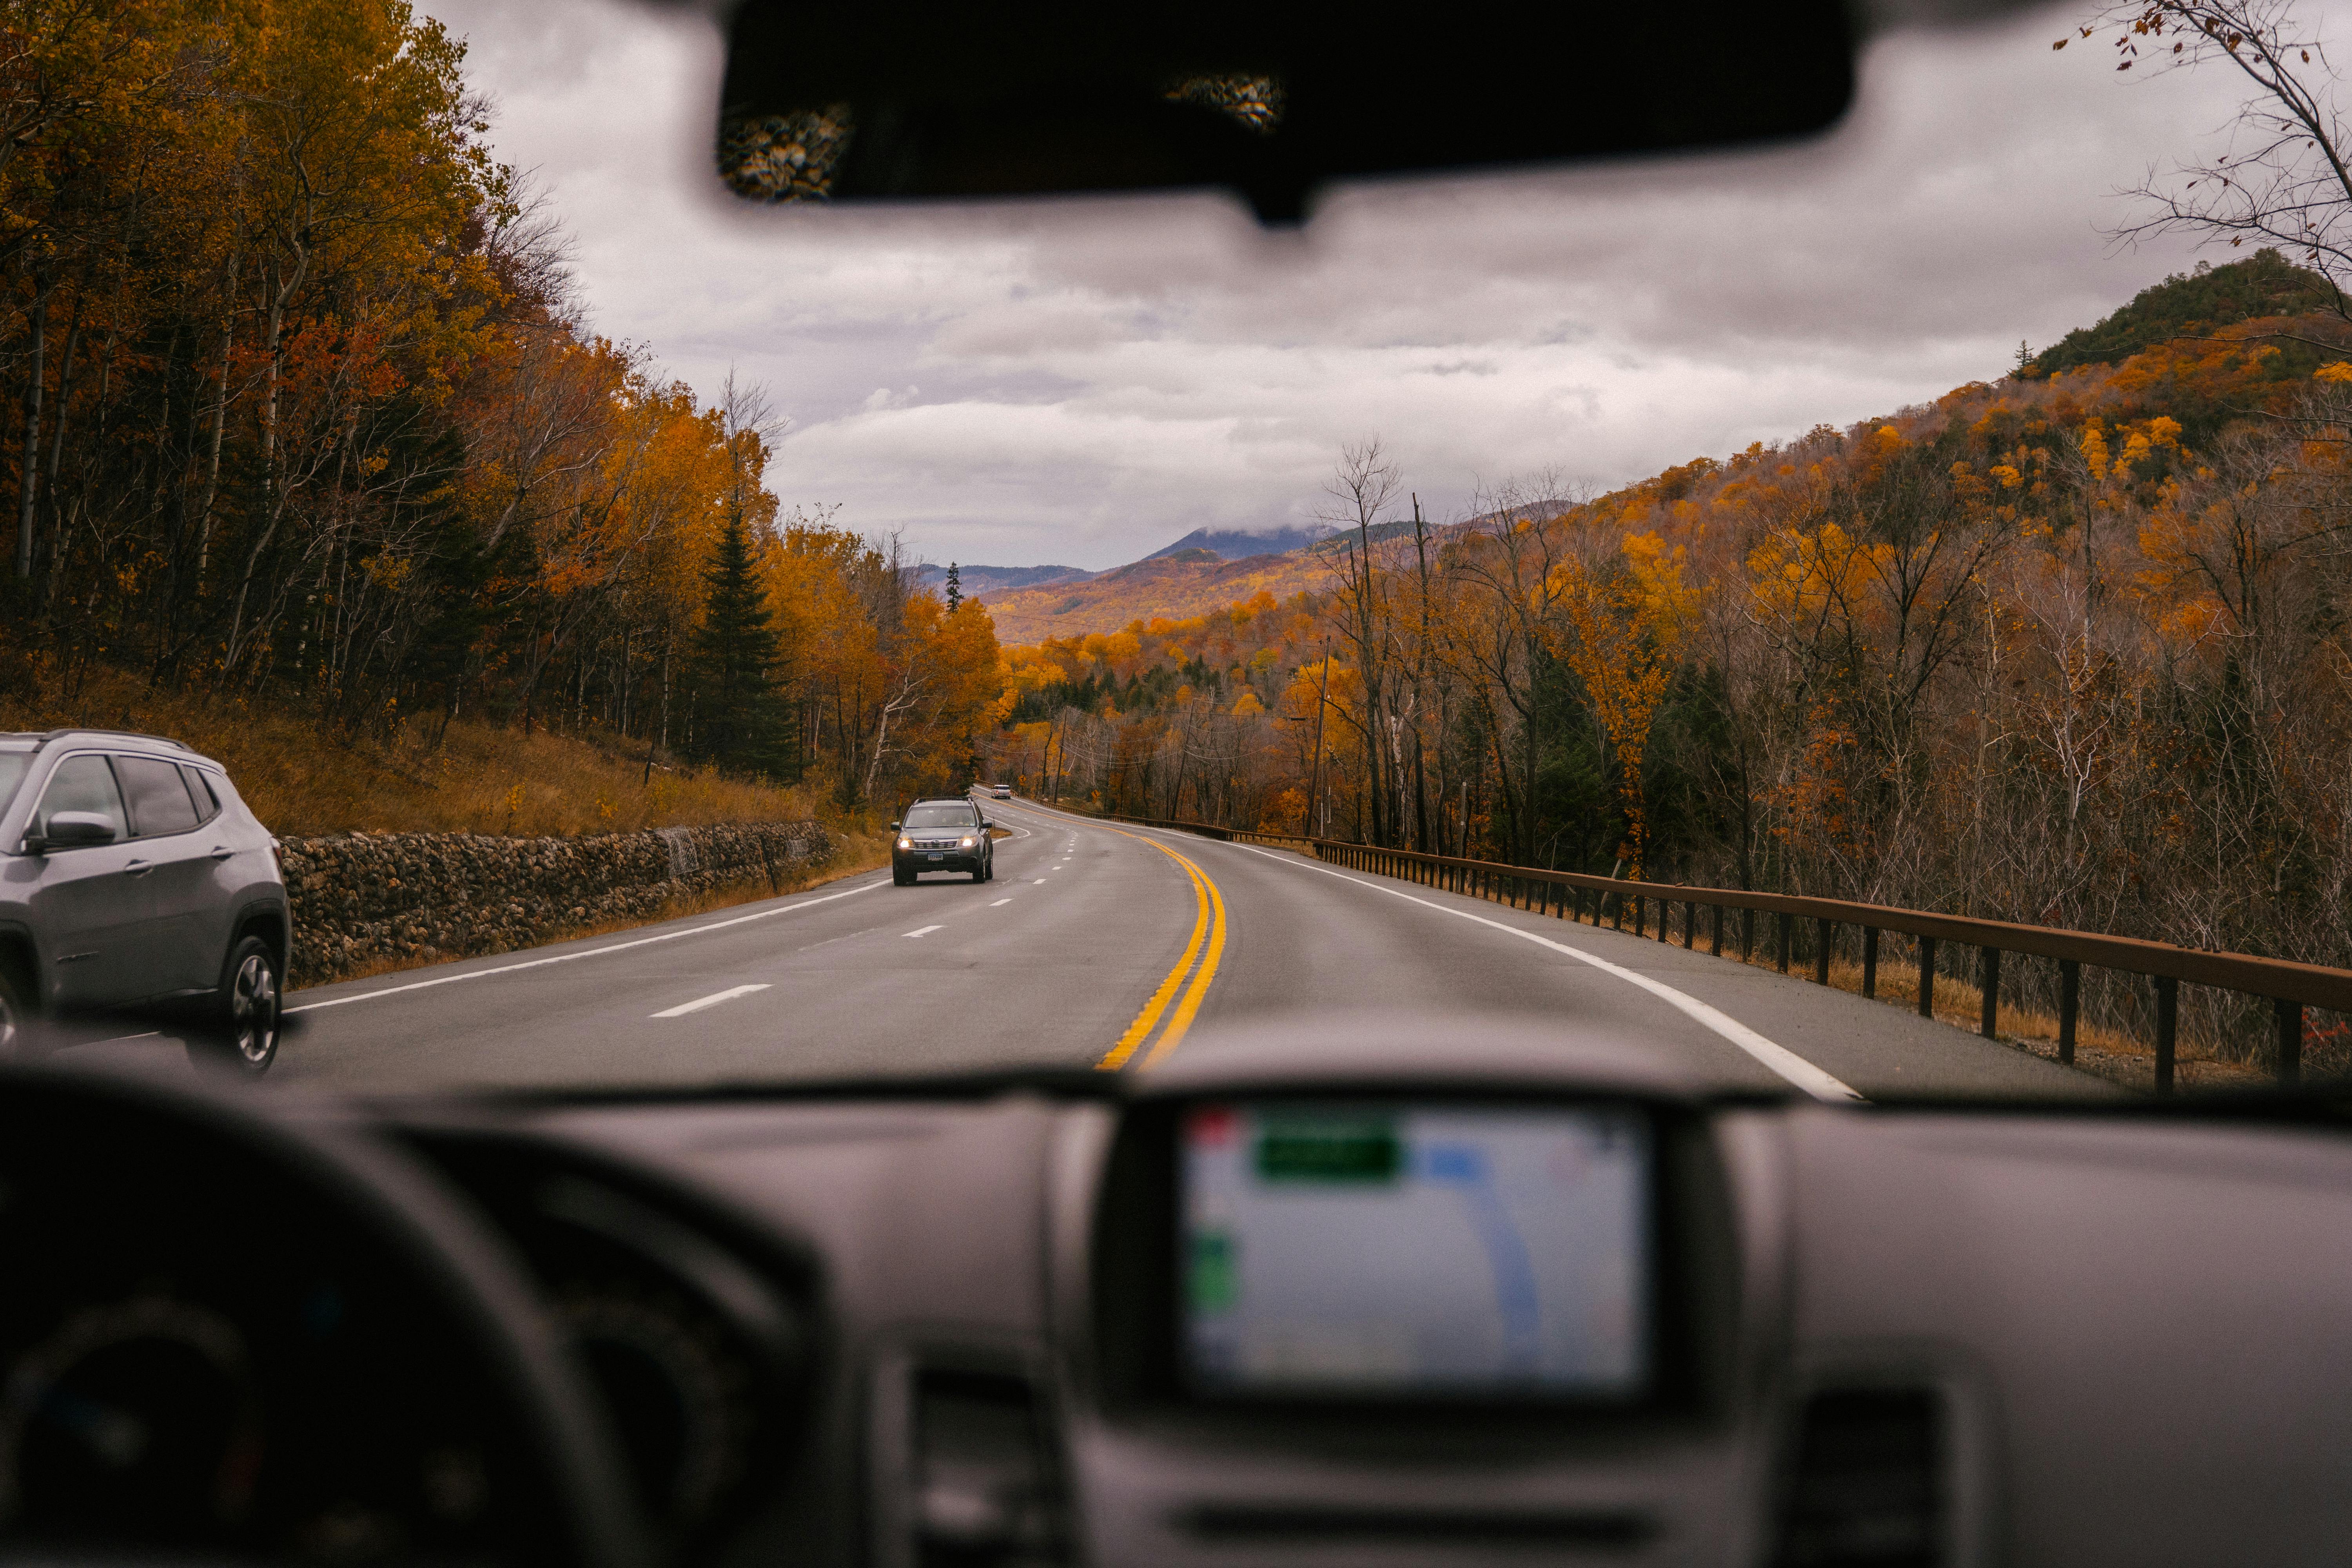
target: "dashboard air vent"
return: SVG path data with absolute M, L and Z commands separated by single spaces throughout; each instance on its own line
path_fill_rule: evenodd
M 917 1563 L 928 1568 L 1038 1568 L 1070 1562 L 1066 1497 L 1050 1426 L 1031 1384 L 1022 1377 L 960 1372 L 923 1371 L 916 1380 L 913 1436 Z
M 1939 1399 L 1929 1390 L 1834 1391 L 1815 1395 L 1804 1408 L 1777 1556 L 1778 1568 L 1936 1568 L 1946 1560 L 1947 1530 Z

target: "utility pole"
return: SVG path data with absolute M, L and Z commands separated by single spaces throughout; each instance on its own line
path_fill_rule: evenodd
M 1310 825 L 1319 813 L 1321 828 L 1317 837 L 1328 837 L 1328 807 L 1324 803 L 1322 777 L 1324 709 L 1328 700 L 1328 635 L 1323 644 L 1316 727 Z

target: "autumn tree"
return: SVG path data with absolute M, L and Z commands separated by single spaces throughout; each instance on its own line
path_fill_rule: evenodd
M 705 579 L 705 611 L 693 647 L 694 723 L 690 750 L 697 754 L 738 770 L 785 776 L 791 764 L 790 713 L 776 689 L 782 649 L 754 564 L 748 522 L 739 512 L 730 512 L 724 522 L 714 558 Z
M 1385 539 L 1376 541 L 1373 530 L 1402 489 L 1401 470 L 1376 435 L 1345 446 L 1325 488 L 1318 517 L 1341 531 L 1331 559 L 1339 579 L 1339 626 L 1360 677 L 1361 701 L 1346 715 L 1362 742 L 1367 766 L 1365 776 L 1371 842 L 1398 843 L 1401 759 L 1391 667 L 1397 654 L 1393 579 L 1383 562 Z
M 2243 83 L 2247 93 L 2218 151 L 2175 159 L 2170 170 L 2134 189 L 2145 214 L 2116 231 L 2123 238 L 2183 232 L 2203 241 L 2275 247 L 2326 279 L 2335 313 L 2352 320 L 2345 288 L 2352 276 L 2352 146 L 2335 100 L 2335 81 L 2317 27 L 2297 15 L 2289 0 L 2133 0 L 2095 11 L 2089 23 L 2053 46 L 2061 49 L 2107 30 L 2116 72 L 2225 69 Z
M 1682 552 L 1669 549 L 1654 531 L 1623 536 L 1614 562 L 1591 562 L 1571 550 L 1555 565 L 1546 589 L 1559 614 L 1538 624 L 1546 647 L 1576 675 L 1613 748 L 1632 855 L 1629 874 L 1641 875 L 1651 839 L 1643 788 L 1644 755 L 1655 713 L 1678 668 L 1698 595 L 1684 581 Z M 1550 526 L 1590 528 L 1589 519 L 1559 520 Z

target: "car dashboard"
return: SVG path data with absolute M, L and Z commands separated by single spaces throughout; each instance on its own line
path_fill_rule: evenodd
M 1385 1020 L 1204 1037 L 1160 1072 L 720 1093 L 288 1106 L 265 1115 L 366 1151 L 368 1181 L 427 1188 L 447 1223 L 432 1244 L 506 1273 L 581 1403 L 539 1413 L 605 1446 L 627 1506 L 562 1538 L 530 1524 L 539 1494 L 595 1484 L 540 1461 L 480 1392 L 500 1352 L 353 1223 L 189 1142 L 144 1134 L 107 1190 L 44 1187 L 38 1139 L 0 1142 L 0 1240 L 19 1265 L 0 1292 L 0 1559 L 191 1555 L 263 1560 L 943 1564 L 1586 1562 L 1822 1564 L 2335 1562 L 2352 1508 L 2352 1143 L 2327 1126 L 2033 1108 L 1858 1108 L 1715 1097 L 1662 1076 L 1637 1051 L 1497 1028 L 1443 1037 Z M 61 1225 L 69 1202 L 142 1216 L 129 1230 Z

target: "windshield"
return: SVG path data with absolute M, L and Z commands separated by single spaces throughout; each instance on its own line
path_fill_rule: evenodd
M 1819 138 L 1608 163 L 1333 184 L 1289 226 L 1219 191 L 994 202 L 818 200 L 849 121 L 737 125 L 715 158 L 722 46 L 705 9 L 583 3 L 553 51 L 539 5 L 425 0 L 347 34 L 319 6 L 233 39 L 184 6 L 146 58 L 221 58 L 239 92 L 65 51 L 26 70 L 79 73 L 17 219 L 43 269 L 1 331 L 50 474 L 10 514 L 27 613 L 0 630 L 0 722 L 97 724 L 177 736 L 228 773 L 194 848 L 282 873 L 293 931 L 280 1079 L 367 1091 L 695 1085 L 1024 1068 L 1154 1068 L 1204 1032 L 1280 1013 L 1420 1010 L 1467 1033 L 1505 1014 L 1638 1043 L 1717 1089 L 1822 1098 L 2146 1094 L 2292 1083 L 2352 1067 L 2352 731 L 2349 263 L 2313 235 L 2352 218 L 2331 148 L 2262 139 L 2272 174 L 2204 178 L 2262 119 L 2223 45 L 2134 51 L 2065 7 L 1867 38 L 1853 113 Z M 318 122 L 376 127 L 293 162 L 268 106 L 299 99 Z M 180 963 L 201 990 L 227 955 L 124 938 L 125 952 Z M 2276 57 L 2332 102 L 2317 44 Z M 2294 5 L 2277 26 L 2320 39 L 2346 19 Z M 293 189 L 339 193 L 299 224 L 280 205 Z M 2239 207 L 2317 189 L 2307 215 Z M 120 851 L 59 845 L 52 873 Z

